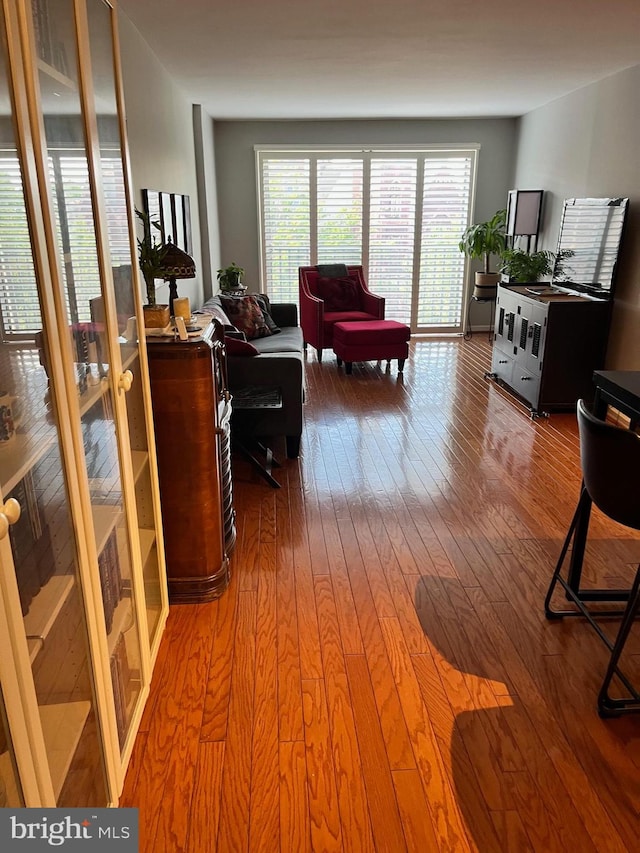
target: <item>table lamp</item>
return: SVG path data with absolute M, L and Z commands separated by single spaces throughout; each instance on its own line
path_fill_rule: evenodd
M 176 279 L 183 279 L 195 277 L 196 270 L 195 263 L 192 257 L 173 243 L 170 236 L 166 244 L 166 252 L 164 256 L 162 267 L 162 273 L 164 280 L 169 281 L 169 293 L 170 315 L 174 317 L 174 299 L 178 297 L 177 286 Z

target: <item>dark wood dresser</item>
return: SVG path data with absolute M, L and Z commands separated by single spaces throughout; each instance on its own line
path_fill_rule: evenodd
M 200 336 L 184 341 L 168 338 L 147 338 L 147 345 L 165 546 L 170 602 L 185 603 L 210 600 L 222 594 L 229 582 L 229 554 L 235 541 L 235 515 L 233 505 L 230 453 L 230 427 L 231 405 L 226 388 L 225 351 L 221 329 L 213 322 Z

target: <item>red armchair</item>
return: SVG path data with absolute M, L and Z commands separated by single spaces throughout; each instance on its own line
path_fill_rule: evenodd
M 310 344 L 317 349 L 318 362 L 322 360 L 323 349 L 332 347 L 334 323 L 339 322 L 369 321 L 384 318 L 385 308 L 385 299 L 372 293 L 364 280 L 362 265 L 347 265 L 346 275 L 330 276 L 323 275 L 323 269 L 315 266 L 299 267 L 300 324 L 303 332 L 305 345 Z

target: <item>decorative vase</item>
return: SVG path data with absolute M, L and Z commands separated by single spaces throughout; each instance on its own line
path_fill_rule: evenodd
M 489 273 L 475 272 L 475 285 L 473 291 L 473 298 L 480 299 L 492 300 L 496 298 L 497 294 L 497 286 L 501 277 L 499 273 Z
M 143 311 L 145 328 L 164 328 L 170 323 L 170 312 L 169 305 L 165 304 L 157 304 L 155 305 L 143 305 Z

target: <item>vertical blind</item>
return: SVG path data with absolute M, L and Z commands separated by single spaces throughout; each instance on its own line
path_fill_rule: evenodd
M 364 150 L 344 152 L 298 151 L 271 151 L 256 148 L 259 183 L 259 213 L 261 224 L 262 284 L 272 298 L 281 301 L 298 301 L 298 266 L 320 263 L 362 264 L 370 289 L 386 298 L 386 317 L 410 324 L 414 331 L 457 330 L 461 328 L 465 259 L 458 249 L 460 236 L 469 222 L 477 151 L 474 147 L 461 150 Z
M 99 273 L 86 157 L 67 152 L 53 152 L 49 158 L 49 171 L 58 230 L 57 234 L 70 322 L 86 322 L 91 319 L 89 301 L 100 291 Z M 3 340 L 30 340 L 42 327 L 37 287 L 23 193 L 19 160 L 14 156 L 0 156 L 0 306 Z M 124 185 L 120 156 L 103 156 L 101 160 L 104 195 L 110 223 L 121 223 L 110 227 L 111 263 L 115 265 L 131 263 Z

